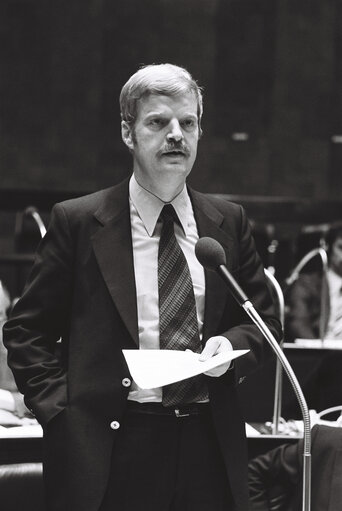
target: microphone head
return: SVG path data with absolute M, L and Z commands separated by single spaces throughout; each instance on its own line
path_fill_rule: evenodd
M 224 250 L 222 246 L 219 242 L 212 238 L 208 237 L 203 237 L 198 240 L 195 247 L 195 254 L 198 260 L 204 268 L 214 271 L 216 271 L 218 267 L 222 265 L 226 265 L 226 256 Z

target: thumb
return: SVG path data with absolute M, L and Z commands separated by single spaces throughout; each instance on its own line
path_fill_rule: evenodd
M 216 338 L 212 338 L 207 341 L 207 342 L 199 358 L 199 361 L 204 361 L 210 358 L 216 354 L 218 346 L 219 346 L 219 342 Z

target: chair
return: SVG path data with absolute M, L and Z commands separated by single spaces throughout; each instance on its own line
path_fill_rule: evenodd
M 17 511 L 21 510 L 30 511 L 45 511 L 42 470 L 42 463 L 24 463 L 0 465 L 0 489 L 1 511 Z

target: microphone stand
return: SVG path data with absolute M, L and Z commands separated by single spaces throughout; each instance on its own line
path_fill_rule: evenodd
M 302 505 L 302 511 L 310 511 L 311 507 L 311 435 L 310 416 L 307 404 L 296 376 L 292 368 L 279 345 L 271 332 L 254 307 L 240 287 L 224 265 L 221 264 L 217 267 L 217 271 L 230 288 L 234 297 L 242 307 L 269 343 L 271 347 L 280 361 L 289 379 L 294 391 L 301 409 L 303 419 L 304 431 L 303 458 L 303 482 Z
M 282 381 L 283 375 L 281 362 L 277 356 L 276 365 L 275 381 L 274 402 L 273 414 L 272 429 L 272 434 L 275 435 L 279 433 L 279 423 L 281 414 L 282 402 Z M 274 276 L 272 272 L 269 271 L 269 269 L 264 269 L 265 274 L 268 279 L 272 285 L 276 293 L 278 303 L 279 311 L 279 316 L 282 327 L 284 330 L 285 316 L 285 307 L 284 296 L 280 285 Z M 279 347 L 283 351 L 284 338 L 280 340 Z

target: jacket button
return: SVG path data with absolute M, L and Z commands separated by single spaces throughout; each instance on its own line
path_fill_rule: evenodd
M 121 424 L 117 421 L 112 421 L 110 424 L 111 429 L 115 430 L 119 429 L 120 425 Z
M 123 386 L 126 387 L 130 387 L 131 385 L 131 381 L 130 379 L 126 377 L 127 378 L 123 378 L 122 383 Z
M 246 376 L 242 376 L 244 377 L 240 377 L 238 381 L 238 385 L 239 384 L 243 383 L 246 378 Z

